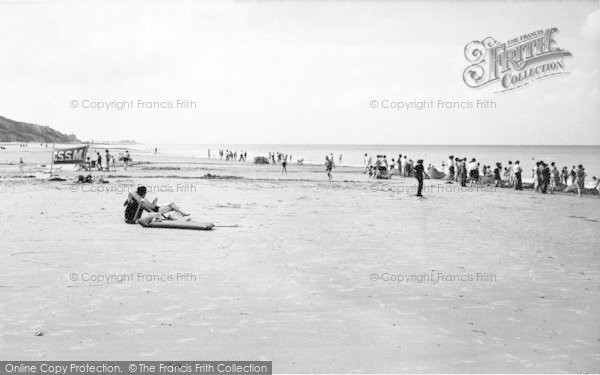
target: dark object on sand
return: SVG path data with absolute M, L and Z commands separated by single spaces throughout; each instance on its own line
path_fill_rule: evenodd
M 214 227 L 214 223 L 208 223 L 188 221 L 174 220 L 153 221 L 153 217 L 149 216 L 137 220 L 139 224 L 147 228 L 161 228 L 180 229 L 203 230 L 210 230 Z
M 426 172 L 429 178 L 434 179 L 443 179 L 445 176 L 446 175 L 442 172 L 436 169 L 436 168 L 432 166 L 428 168 Z
M 269 161 L 267 157 L 262 156 L 258 156 L 254 158 L 254 163 L 257 164 L 269 164 Z
M 83 175 L 80 175 L 79 174 L 77 183 L 92 183 L 93 181 L 92 175 L 90 173 L 89 175 L 84 177 Z

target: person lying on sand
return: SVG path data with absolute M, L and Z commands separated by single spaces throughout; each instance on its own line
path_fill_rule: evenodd
M 183 212 L 175 203 L 169 203 L 168 205 L 160 206 L 157 205 L 158 198 L 155 198 L 152 202 L 148 202 L 145 198 L 147 191 L 146 186 L 139 186 L 136 191 L 136 193 L 129 193 L 127 200 L 124 202 L 125 210 L 125 221 L 130 224 L 135 224 L 140 218 L 144 210 L 151 213 L 155 213 L 154 220 L 160 221 L 167 214 L 171 212 L 176 212 L 185 218 L 191 214 Z M 141 209 L 139 206 L 141 203 Z

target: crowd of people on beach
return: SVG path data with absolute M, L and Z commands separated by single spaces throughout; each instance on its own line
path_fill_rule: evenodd
M 19 148 L 28 148 L 29 144 L 27 143 L 20 143 L 19 146 Z M 46 142 L 45 144 L 45 148 L 48 148 L 48 144 Z M 43 147 L 44 147 L 44 143 L 40 143 L 40 146 Z M 5 147 L 4 146 L 0 146 L 0 149 L 5 149 Z
M 91 170 L 104 171 L 117 171 L 116 164 L 117 160 L 123 162 L 124 166 L 124 170 L 128 170 L 129 165 L 133 161 L 127 149 L 124 153 L 118 153 L 118 156 L 114 156 L 108 149 L 105 149 L 104 159 L 98 150 L 96 153 L 96 157 L 92 160 L 88 155 L 85 162 L 78 166 L 78 170 L 93 171 Z
M 292 155 L 290 155 L 280 152 L 269 152 L 268 155 L 268 159 L 271 163 L 275 164 L 280 163 L 285 163 L 292 162 Z
M 242 162 L 247 160 L 247 152 L 243 150 L 239 152 L 226 149 L 226 150 L 219 149 L 219 152 L 218 150 L 220 160 L 223 160 L 224 157 L 226 161 L 238 161 Z M 209 148 L 208 150 L 208 157 L 210 160 L 211 156 L 211 152 Z
M 426 169 L 421 158 L 416 161 L 406 155 L 399 154 L 397 158 L 389 158 L 383 154 L 372 156 L 365 152 L 364 157 L 364 174 L 368 174 L 369 179 L 388 179 L 393 176 L 408 177 L 413 177 L 420 181 L 418 186 L 422 186 L 422 180 L 426 178 L 443 179 L 448 183 L 458 183 L 462 187 L 481 185 L 489 185 L 523 190 L 525 173 L 519 160 L 515 161 L 509 161 L 505 167 L 500 161 L 493 165 L 483 165 L 474 158 L 449 156 L 448 160 L 441 163 L 441 171 L 429 163 Z M 582 165 L 572 167 L 570 171 L 566 166 L 559 170 L 554 161 L 549 164 L 539 160 L 532 171 L 533 187 L 535 191 L 544 194 L 548 193 L 553 194 L 560 190 L 573 189 L 580 197 L 585 185 L 585 179 L 587 175 Z M 282 173 L 287 173 L 287 164 L 292 161 L 292 155 L 280 152 L 269 152 L 267 160 L 269 164 L 282 164 Z M 332 174 L 336 166 L 334 153 L 325 156 L 325 170 L 328 180 L 334 179 Z M 237 160 L 237 152 L 218 150 L 222 160 L 224 154 L 227 160 Z M 600 182 L 597 178 L 593 177 L 595 189 L 600 191 Z M 239 161 L 246 161 L 246 153 L 242 151 Z M 340 164 L 343 158 L 341 153 L 337 158 Z M 421 188 L 417 194 L 421 195 Z
M 421 159 L 416 162 L 409 158 L 405 155 L 399 154 L 397 159 L 393 158 L 389 161 L 386 155 L 376 155 L 375 159 L 371 156 L 365 153 L 364 158 L 364 174 L 368 174 L 370 179 L 389 179 L 393 175 L 397 175 L 401 177 L 415 177 L 415 170 L 416 166 Z M 431 163 L 427 169 L 429 170 L 432 168 Z M 423 171 L 424 175 L 428 176 L 427 172 Z
M 502 187 L 513 188 L 516 190 L 523 190 L 523 174 L 524 172 L 519 160 L 514 162 L 508 161 L 507 166 L 503 166 L 501 162 L 497 162 L 493 168 L 487 164 L 481 167 L 474 157 L 470 163 L 466 164 L 466 158 L 457 158 L 450 156 L 446 165 L 442 167 L 446 167 L 448 172 L 447 176 L 448 180 L 460 181 L 461 186 L 465 186 L 467 177 L 471 183 L 478 183 L 481 177 L 493 177 L 494 187 Z M 555 162 L 547 163 L 541 160 L 536 162 L 536 166 L 532 169 L 533 187 L 535 191 L 544 194 L 549 193 L 554 194 L 562 184 L 562 190 L 575 186 L 578 196 L 581 196 L 585 183 L 586 174 L 583 165 L 572 166 L 570 173 L 568 167 L 564 166 L 560 172 Z M 598 181 L 596 177 L 592 177 L 595 182 L 595 189 L 599 189 Z
M 394 176 L 417 178 L 421 187 L 423 178 L 444 179 L 448 183 L 456 183 L 463 187 L 478 185 L 511 188 L 523 191 L 525 172 L 519 160 L 514 161 L 510 160 L 504 166 L 500 161 L 492 165 L 483 165 L 474 158 L 449 156 L 447 160 L 441 162 L 441 170 L 436 169 L 431 163 L 425 169 L 422 158 L 415 161 L 407 155 L 399 154 L 397 158 L 389 158 L 384 153 L 372 156 L 365 152 L 364 157 L 364 174 L 368 174 L 368 179 L 388 179 Z M 559 168 L 555 162 L 546 163 L 540 159 L 531 171 L 532 183 L 525 184 L 536 192 L 543 194 L 553 194 L 558 191 L 576 191 L 579 197 L 584 190 L 587 174 L 583 165 Z M 100 151 L 96 151 L 94 158 L 87 157 L 85 162 L 78 166 L 80 170 L 116 171 L 117 161 L 123 162 L 125 171 L 130 166 L 132 159 L 128 150 L 115 156 L 106 148 L 103 156 Z M 269 152 L 266 162 L 270 164 L 282 164 L 282 174 L 287 174 L 287 165 L 292 162 L 292 155 L 281 152 Z M 247 151 L 242 150 L 238 151 L 218 149 L 219 159 L 229 161 L 247 161 Z M 325 155 L 325 170 L 328 181 L 333 179 L 332 173 L 336 166 L 334 154 Z M 600 191 L 600 179 L 593 177 L 593 189 Z M 337 158 L 340 165 L 344 157 L 341 153 Z M 208 148 L 208 157 L 211 158 L 211 150 Z M 28 147 L 25 142 L 18 147 Z M 303 159 L 299 159 L 297 163 L 302 165 Z M 21 158 L 20 167 L 24 164 Z M 154 149 L 156 155 L 159 149 Z M 420 189 L 417 195 L 422 195 Z
M 523 170 L 518 159 L 516 162 L 508 161 L 507 166 L 503 166 L 501 162 L 497 162 L 493 168 L 489 165 L 481 165 L 476 158 L 471 158 L 468 163 L 466 157 L 460 158 L 450 155 L 447 161 L 442 162 L 442 171 L 438 171 L 435 167 L 429 164 L 427 169 L 422 172 L 416 170 L 418 165 L 423 163 L 420 159 L 415 163 L 405 155 L 399 154 L 397 159 L 388 160 L 387 155 L 377 155 L 375 159 L 365 152 L 364 159 L 364 174 L 368 174 L 370 179 L 389 179 L 393 175 L 404 177 L 411 177 L 422 178 L 421 174 L 429 178 L 443 178 L 449 183 L 457 182 L 463 187 L 491 183 L 496 187 L 505 187 L 523 191 Z M 586 174 L 583 165 L 573 166 L 570 171 L 565 165 L 560 171 L 554 162 L 548 164 L 543 161 L 538 161 L 532 171 L 533 187 L 535 191 L 544 194 L 549 192 L 553 194 L 560 189 L 576 189 L 578 196 L 581 196 L 585 183 Z M 593 176 L 594 188 L 600 192 L 600 180 Z

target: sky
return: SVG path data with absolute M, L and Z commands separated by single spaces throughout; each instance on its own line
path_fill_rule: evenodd
M 428 1 L 236 1 L 0 1 L 0 115 L 15 120 L 49 126 L 84 140 L 135 140 L 142 143 L 317 144 L 453 144 L 600 145 L 600 1 Z M 555 38 L 559 47 L 571 52 L 573 56 L 565 59 L 565 74 L 542 79 L 516 90 L 501 92 L 498 84 L 472 89 L 463 83 L 463 72 L 470 64 L 463 54 L 467 43 L 491 36 L 502 42 L 540 29 L 559 28 Z M 428 101 L 461 102 L 494 101 L 495 108 L 401 110 L 388 108 L 392 102 Z M 132 103 L 131 108 L 90 108 L 109 102 Z M 173 108 L 146 108 L 148 102 L 172 103 Z M 177 100 L 186 101 L 196 108 L 177 108 Z

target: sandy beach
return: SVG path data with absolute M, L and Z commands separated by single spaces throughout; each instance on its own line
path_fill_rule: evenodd
M 39 1 L 0 1 L 0 83 L 0 375 L 179 375 L 364 374 L 600 374 L 600 0 L 532 1 L 369 1 L 365 0 Z
M 327 182 L 322 166 L 289 166 L 287 175 L 281 173 L 281 166 L 138 154 L 133 159 L 140 163 L 125 171 L 93 173 L 94 178 L 104 177 L 109 183 L 74 184 L 77 172 L 58 171 L 64 182 L 18 176 L 40 173 L 36 170 L 19 171 L 16 165 L 0 164 L 0 196 L 4 197 L 0 225 L 0 357 L 27 360 L 132 360 L 237 359 L 273 361 L 274 373 L 426 372 L 597 372 L 600 368 L 600 258 L 598 252 L 600 213 L 599 196 L 544 195 L 510 189 L 454 191 L 440 180 L 425 180 L 424 200 L 414 197 L 416 179 L 395 177 L 385 181 L 369 181 L 358 167 L 335 168 L 333 182 Z M 123 200 L 139 183 L 149 187 L 149 198 L 159 197 L 159 204 L 175 201 L 198 221 L 209 221 L 222 226 L 210 231 L 158 229 L 123 223 Z

